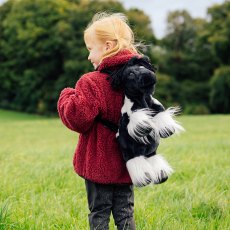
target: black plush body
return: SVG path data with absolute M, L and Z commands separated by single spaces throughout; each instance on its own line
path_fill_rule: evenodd
M 175 108 L 170 108 L 166 111 L 162 104 L 152 96 L 154 92 L 156 81 L 155 70 L 150 63 L 148 57 L 133 57 L 128 63 L 117 71 L 108 73 L 112 76 L 112 88 L 123 88 L 125 96 L 124 103 L 121 113 L 122 114 L 117 135 L 118 141 L 120 145 L 124 160 L 126 161 L 126 165 L 134 185 L 139 186 L 144 186 L 150 183 L 154 183 L 156 184 L 164 182 L 173 171 L 165 159 L 160 155 L 156 153 L 161 138 L 165 138 L 184 129 L 172 118 L 178 110 Z

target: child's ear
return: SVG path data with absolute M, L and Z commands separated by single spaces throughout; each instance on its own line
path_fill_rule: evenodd
M 113 49 L 115 44 L 114 45 L 114 41 L 106 41 L 105 45 L 106 47 L 106 51 L 108 51 L 112 49 Z

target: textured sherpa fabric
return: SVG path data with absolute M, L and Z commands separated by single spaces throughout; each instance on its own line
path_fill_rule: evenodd
M 85 74 L 79 80 L 74 88 L 65 88 L 61 93 L 58 102 L 58 109 L 59 115 L 63 123 L 70 129 L 79 133 L 80 134 L 73 161 L 74 168 L 78 175 L 96 183 L 109 184 L 130 184 L 132 183 L 124 161 L 114 132 L 105 127 L 101 123 L 96 121 L 96 117 L 100 115 L 101 118 L 112 122 L 118 125 L 121 114 L 121 110 L 124 98 L 123 92 L 112 90 L 108 75 L 100 72 L 101 70 L 111 68 L 116 68 L 130 60 L 132 57 L 138 55 L 126 50 L 124 50 L 112 57 L 105 58 L 96 71 Z

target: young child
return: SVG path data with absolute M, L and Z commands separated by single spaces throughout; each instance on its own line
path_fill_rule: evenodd
M 113 90 L 107 74 L 103 73 L 103 70 L 107 69 L 115 70 L 127 62 L 134 56 L 140 56 L 137 51 L 134 45 L 134 36 L 132 31 L 128 25 L 126 17 L 122 14 L 117 13 L 113 14 L 100 13 L 95 15 L 91 22 L 84 33 L 84 38 L 86 46 L 89 51 L 88 59 L 94 67 L 95 71 L 83 75 L 76 84 L 75 88 L 66 88 L 61 92 L 58 104 L 58 109 L 59 115 L 63 123 L 70 129 L 79 133 L 80 135 L 73 162 L 74 168 L 77 174 L 85 179 L 88 202 L 90 212 L 89 219 L 90 229 L 109 229 L 110 214 L 112 213 L 115 223 L 118 229 L 135 229 L 134 214 L 134 197 L 133 186 L 116 139 L 115 133 L 98 121 L 98 117 L 112 122 L 118 125 L 121 114 L 121 109 L 124 102 L 124 93 L 120 90 Z

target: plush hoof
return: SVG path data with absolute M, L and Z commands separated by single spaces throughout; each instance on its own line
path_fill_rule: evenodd
M 160 175 L 156 181 L 154 181 L 154 184 L 161 184 L 168 180 L 168 177 L 165 172 L 161 170 Z
M 161 155 L 157 154 L 151 157 L 147 158 L 147 160 L 151 166 L 152 168 L 153 173 L 151 175 L 152 182 L 155 184 L 160 184 L 166 181 L 171 174 L 172 174 L 173 170 L 166 160 L 161 156 Z
M 140 183 L 133 184 L 137 187 L 143 187 L 148 185 L 152 183 L 152 179 L 149 173 L 145 173 L 145 178 L 144 176 L 145 180 Z

